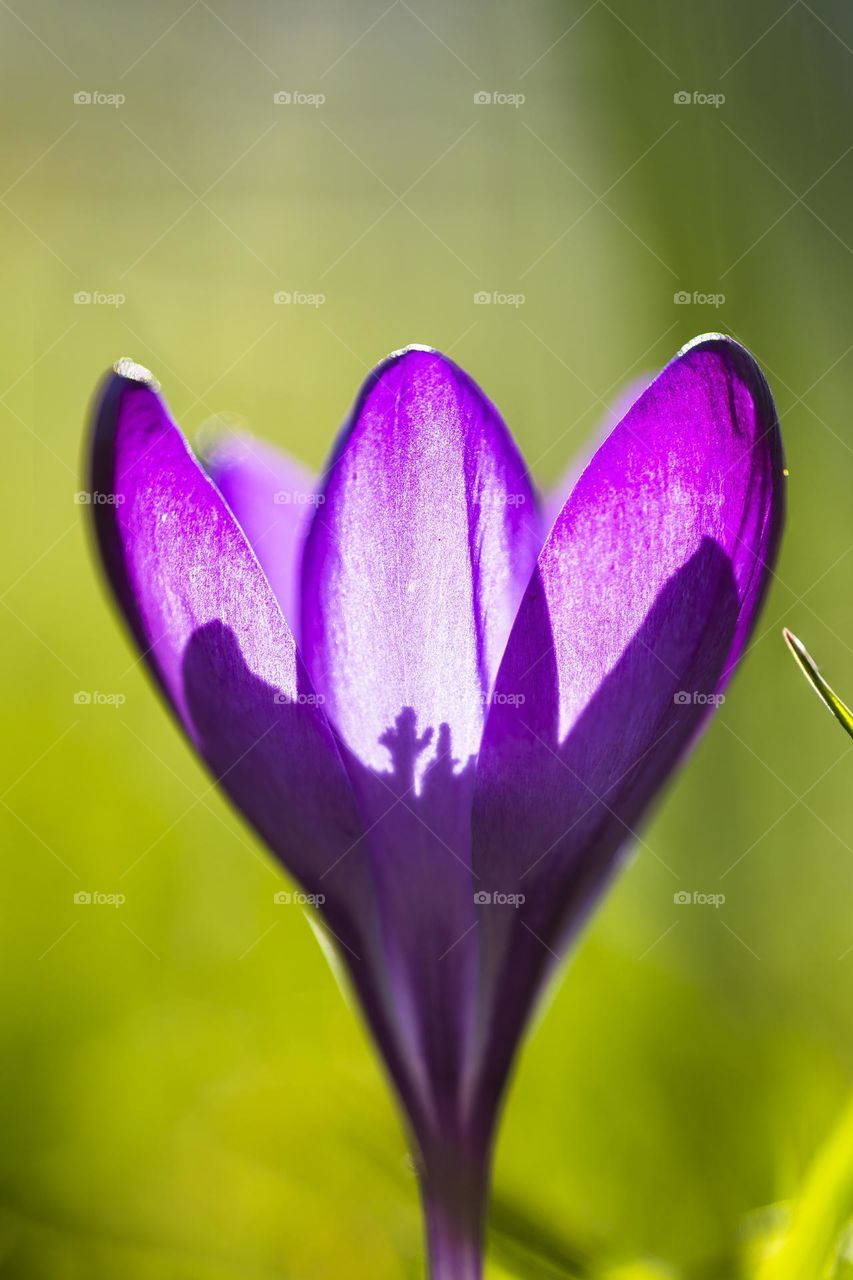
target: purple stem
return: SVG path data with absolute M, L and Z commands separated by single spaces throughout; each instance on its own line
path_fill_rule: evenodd
M 421 1180 L 421 1189 L 426 1232 L 429 1280 L 481 1280 L 484 1237 L 484 1223 L 488 1192 L 489 1156 L 472 1154 L 461 1145 L 432 1152 L 425 1165 Z

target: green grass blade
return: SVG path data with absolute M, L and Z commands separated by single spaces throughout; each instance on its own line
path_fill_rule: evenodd
M 846 731 L 853 737 L 853 714 L 838 696 L 822 676 L 816 664 L 800 640 L 785 628 L 784 637 L 797 663 L 818 695 Z
M 836 1126 L 817 1155 L 794 1205 L 790 1228 L 777 1251 L 771 1254 L 759 1274 L 759 1280 L 828 1280 L 835 1271 L 840 1243 L 853 1212 L 853 1100 L 844 1110 Z
M 593 1261 L 587 1250 L 567 1239 L 564 1233 L 533 1215 L 524 1204 L 495 1189 L 489 1215 L 489 1252 L 508 1276 L 523 1277 L 527 1280 L 590 1280 L 595 1271 Z

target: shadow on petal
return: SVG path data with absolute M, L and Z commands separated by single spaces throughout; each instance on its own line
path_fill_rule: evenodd
M 318 699 L 307 688 L 294 699 L 255 676 L 246 664 L 233 630 L 215 621 L 196 630 L 186 647 L 182 666 L 185 701 L 199 751 L 219 785 L 306 892 L 319 898 L 321 917 L 339 945 L 350 978 L 407 1112 L 417 1118 L 420 1106 L 413 1082 L 413 1064 L 405 1059 L 388 995 L 377 900 L 363 823 L 336 745 Z
M 511 647 L 498 684 L 498 701 L 490 712 L 474 807 L 474 869 L 489 900 L 478 905 L 480 976 L 478 1004 L 479 1064 L 472 1082 L 472 1107 L 477 1115 L 476 1130 L 490 1133 L 515 1052 L 547 973 L 562 955 L 617 868 L 640 820 L 717 702 L 739 616 L 738 593 L 729 557 L 708 537 L 683 567 L 667 581 L 635 636 L 561 742 L 559 731 L 559 682 L 542 584 L 534 583 L 528 598 L 536 607 L 527 643 Z
M 335 738 L 303 670 L 296 699 L 286 697 L 248 670 L 232 630 L 215 621 L 196 630 L 185 650 L 183 674 L 186 705 L 203 756 L 220 784 L 308 893 L 323 895 L 321 914 L 333 933 L 420 1150 L 427 1209 L 443 1236 L 473 1245 L 479 1235 L 492 1134 L 514 1055 L 545 978 L 612 876 L 637 824 L 714 705 L 737 623 L 738 597 L 729 559 L 714 540 L 706 538 L 688 562 L 668 581 L 620 659 L 561 741 L 557 665 L 552 648 L 544 593 L 535 580 L 529 594 L 538 622 L 528 644 L 511 649 L 489 711 L 485 751 L 479 762 L 454 760 L 449 727 L 421 725 L 414 707 L 403 707 L 379 740 L 387 753 L 388 770 L 369 769 Z M 418 759 L 428 751 L 431 763 L 419 774 Z

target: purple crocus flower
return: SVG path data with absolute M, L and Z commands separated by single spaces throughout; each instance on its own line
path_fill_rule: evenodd
M 550 530 L 542 528 L 531 478 L 498 412 L 461 368 L 433 350 L 415 346 L 390 356 L 368 379 L 316 488 L 281 455 L 246 439 L 214 452 L 206 471 L 193 455 L 146 371 L 122 361 L 105 382 L 95 416 L 91 487 L 109 499 L 92 505 L 102 563 L 136 641 L 188 736 L 224 790 L 307 893 L 317 896 L 409 1122 L 420 1168 L 432 1275 L 438 1280 L 479 1277 L 489 1159 L 499 1106 L 518 1044 L 543 981 L 612 876 L 635 829 L 704 721 L 744 650 L 772 572 L 783 515 L 782 451 L 773 400 L 753 357 L 729 338 L 710 335 L 688 345 L 634 403 L 582 472 Z

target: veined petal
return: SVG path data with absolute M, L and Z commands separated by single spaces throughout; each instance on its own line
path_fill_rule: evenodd
M 97 539 L 108 575 L 137 641 L 189 732 L 194 732 L 186 701 L 184 663 L 188 645 L 196 633 L 213 622 L 229 629 L 251 673 L 295 702 L 298 693 L 296 646 L 247 539 L 212 481 L 204 472 L 153 386 L 116 374 L 107 378 L 97 410 L 91 467 L 92 485 L 100 499 L 93 507 Z
M 541 978 L 553 955 L 579 925 L 615 865 L 619 852 L 712 707 L 746 643 L 773 569 L 783 514 L 783 460 L 775 408 L 763 376 L 749 353 L 729 339 L 712 335 L 686 347 L 636 402 L 584 471 L 544 546 L 507 647 L 484 737 L 474 810 L 474 866 L 488 892 L 525 895 L 518 910 L 480 908 L 480 939 L 485 977 L 481 989 L 482 1072 L 495 1099 Z
M 322 504 L 315 512 L 303 556 L 301 641 L 310 675 L 351 755 L 349 765 L 366 828 L 382 920 L 387 969 L 412 1056 L 423 1062 L 432 1102 L 432 1129 L 459 1124 L 459 1093 L 470 1036 L 474 994 L 474 886 L 471 873 L 471 809 L 473 764 L 481 739 L 486 703 L 517 607 L 540 546 L 536 499 L 523 463 L 497 411 L 465 373 L 436 351 L 412 348 L 392 356 L 367 380 L 327 471 Z
M 263 569 L 292 633 L 297 636 L 299 621 L 299 580 L 302 546 L 317 499 L 315 477 L 294 459 L 260 440 L 242 434 L 227 437 L 213 446 L 202 461 L 234 513 Z
M 320 703 L 301 665 L 291 633 L 262 570 L 230 508 L 201 467 L 153 387 L 117 373 L 107 378 L 96 410 L 91 465 L 95 533 L 107 576 L 140 650 L 193 743 L 223 789 L 308 892 L 318 896 L 393 1077 L 415 1123 L 418 1117 L 417 1064 L 405 1061 L 377 951 L 379 934 L 374 890 L 363 842 L 364 833 L 347 776 Z
M 306 661 L 316 686 L 328 698 L 328 710 L 348 745 L 370 768 L 388 770 L 389 752 L 382 740 L 405 707 L 414 710 L 419 730 L 433 733 L 416 766 L 418 784 L 436 752 L 439 726 L 447 724 L 454 758 L 462 765 L 479 749 L 484 707 L 520 598 L 535 563 L 539 540 L 536 499 L 523 463 L 496 409 L 462 370 L 432 349 L 410 348 L 389 358 L 367 381 L 330 464 L 323 489 L 324 504 L 314 515 L 303 559 L 303 638 Z
M 634 376 L 612 399 L 608 405 L 602 405 L 602 416 L 590 441 L 573 457 L 556 483 L 544 492 L 543 499 L 543 527 L 546 534 L 550 531 L 588 463 L 652 380 L 652 376 Z

